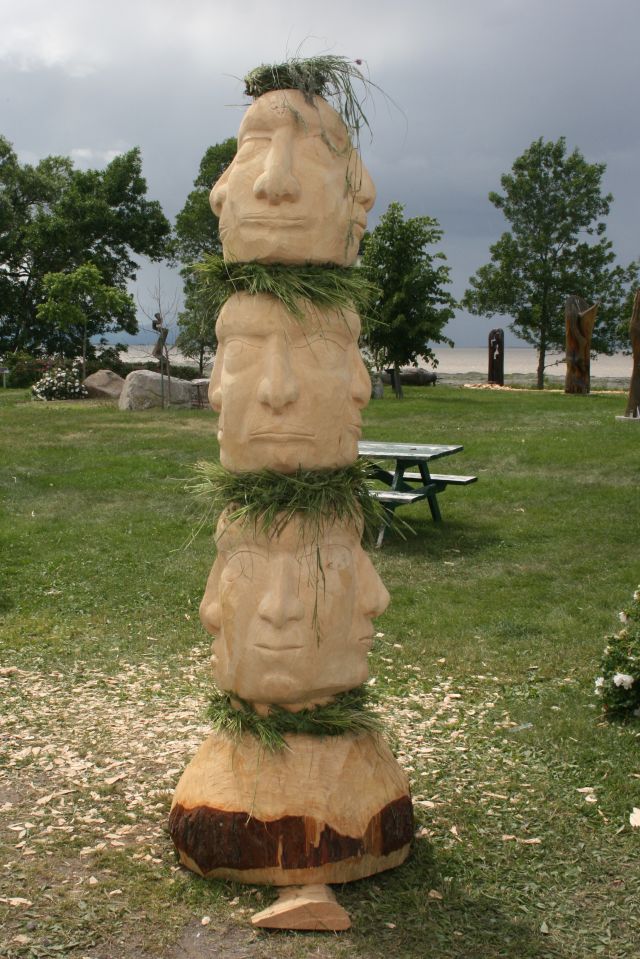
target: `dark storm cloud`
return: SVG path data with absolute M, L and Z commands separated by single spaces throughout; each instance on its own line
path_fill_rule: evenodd
M 150 191 L 171 218 L 182 206 L 206 147 L 236 133 L 241 114 L 242 86 L 236 79 L 257 63 L 278 60 L 304 42 L 303 55 L 327 50 L 367 60 L 371 76 L 401 109 L 376 96 L 369 112 L 375 139 L 363 137 L 362 150 L 379 190 L 372 224 L 392 199 L 404 203 L 407 215 L 436 215 L 445 231 L 444 246 L 452 269 L 455 295 L 462 295 L 469 276 L 487 259 L 489 246 L 506 226 L 487 199 L 488 190 L 500 189 L 500 177 L 534 138 L 566 136 L 570 149 L 577 145 L 589 160 L 608 163 L 604 186 L 616 196 L 608 228 L 620 259 L 625 263 L 640 255 L 638 177 L 640 166 L 640 128 L 637 122 L 638 61 L 636 53 L 640 8 L 635 0 L 539 0 L 535 5 L 525 0 L 400 0 L 396 2 L 277 0 L 236 4 L 199 0 L 88 4 L 61 0 L 54 7 L 36 0 L 24 0 L 20 6 L 3 4 L 3 33 L 0 39 L 0 132 L 10 139 L 23 159 L 33 160 L 51 153 L 71 154 L 82 165 L 102 165 L 113 152 L 140 145 Z M 459 345 L 483 343 L 488 323 L 462 316 L 451 325 Z

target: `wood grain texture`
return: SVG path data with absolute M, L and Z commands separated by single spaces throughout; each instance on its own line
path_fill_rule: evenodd
M 285 887 L 280 890 L 278 901 L 251 917 L 252 925 L 264 928 L 325 931 L 342 931 L 350 928 L 351 922 L 348 913 L 337 902 L 334 894 L 326 884 L 297 887 Z

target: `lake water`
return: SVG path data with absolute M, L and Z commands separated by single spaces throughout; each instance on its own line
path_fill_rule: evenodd
M 462 374 L 472 372 L 486 374 L 488 370 L 488 348 L 443 348 L 435 350 L 439 363 L 438 372 L 442 374 Z M 621 354 L 610 356 L 601 355 L 591 362 L 591 376 L 610 378 L 630 377 L 632 368 L 632 357 Z M 536 374 L 538 358 L 535 350 L 526 347 L 507 348 L 505 350 L 505 362 L 504 367 L 505 375 L 516 374 Z M 546 375 L 564 377 L 565 371 L 564 354 L 548 354 Z
M 488 348 L 448 348 L 435 349 L 438 362 L 437 372 L 439 376 L 473 374 L 486 378 L 488 370 Z M 621 354 L 617 354 L 611 357 L 602 355 L 591 361 L 591 376 L 601 378 L 630 379 L 632 369 L 632 357 Z M 505 348 L 505 376 L 515 374 L 535 376 L 537 367 L 537 353 L 532 349 L 527 347 Z M 151 359 L 152 345 L 144 345 L 137 344 L 129 347 L 128 352 L 122 357 L 129 362 L 145 362 Z M 547 363 L 546 376 L 565 377 L 564 354 L 547 355 Z M 172 347 L 170 354 L 172 363 L 195 365 Z

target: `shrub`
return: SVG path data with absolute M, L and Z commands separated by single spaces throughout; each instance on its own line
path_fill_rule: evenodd
M 32 398 L 45 401 L 57 399 L 78 399 L 87 397 L 88 393 L 82 383 L 81 363 L 78 359 L 71 361 L 62 361 L 51 367 L 39 381 L 32 386 Z
M 622 628 L 616 635 L 608 636 L 601 663 L 602 674 L 595 681 L 596 693 L 602 697 L 605 714 L 623 718 L 640 717 L 640 585 L 633 594 L 633 600 L 631 606 L 618 613 Z
M 8 386 L 12 388 L 23 388 L 31 386 L 41 378 L 51 364 L 50 359 L 35 356 L 27 352 L 19 351 L 3 355 L 2 364 L 9 370 L 8 379 Z
M 131 372 L 137 370 L 147 370 L 160 372 L 159 362 L 151 360 L 144 362 L 125 362 L 105 351 L 102 355 L 87 360 L 87 376 L 101 369 L 108 369 L 124 378 Z M 171 364 L 170 371 L 172 377 L 189 380 L 201 377 L 197 366 Z

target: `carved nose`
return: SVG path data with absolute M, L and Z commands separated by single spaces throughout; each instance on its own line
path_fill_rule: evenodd
M 273 585 L 262 599 L 258 607 L 258 615 L 276 628 L 281 629 L 289 622 L 300 621 L 304 616 L 304 606 L 298 597 L 291 592 L 292 584 L 286 582 L 285 577 L 280 577 L 278 583 Z
M 266 155 L 263 172 L 256 178 L 253 189 L 255 197 L 276 205 L 282 202 L 295 202 L 300 196 L 301 189 L 300 184 L 293 172 L 292 165 L 291 144 L 284 142 L 280 142 L 275 136 Z
M 265 359 L 266 368 L 257 388 L 257 397 L 259 402 L 278 412 L 297 400 L 299 396 L 299 388 L 297 380 L 286 353 L 277 349 L 272 351 Z M 286 345 L 281 349 L 286 351 Z
M 390 601 L 390 595 L 372 565 L 370 571 L 372 575 L 368 576 L 361 586 L 362 608 L 364 616 L 370 619 L 374 619 L 382 614 L 388 606 Z

